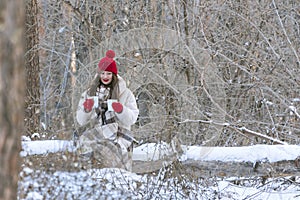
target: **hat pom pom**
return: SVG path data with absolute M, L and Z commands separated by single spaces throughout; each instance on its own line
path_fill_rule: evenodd
M 115 56 L 115 52 L 112 50 L 108 50 L 106 53 L 106 57 L 113 59 Z

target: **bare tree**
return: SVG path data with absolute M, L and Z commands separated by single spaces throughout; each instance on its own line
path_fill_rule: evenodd
M 23 103 L 25 87 L 23 62 L 24 44 L 23 46 L 24 20 L 24 10 L 22 2 L 15 0 L 5 0 L 0 2 L 0 45 L 1 49 L 0 56 L 0 72 L 1 76 L 0 81 L 0 97 L 1 101 L 0 108 L 0 159 L 0 199 L 17 199 L 17 189 L 19 166 L 20 138 L 23 129 L 24 103 Z
M 39 30 L 39 39 L 31 42 L 38 42 L 40 57 L 36 60 L 35 43 L 28 49 L 29 60 L 41 67 L 39 76 L 40 84 L 40 112 L 32 110 L 31 116 L 39 113 L 40 120 L 44 125 L 45 138 L 71 139 L 70 130 L 77 124 L 73 117 L 81 91 L 86 88 L 94 74 L 99 60 L 107 49 L 113 48 L 117 53 L 116 59 L 119 67 L 119 74 L 123 76 L 136 96 L 140 110 L 139 120 L 133 127 L 134 136 L 144 142 L 172 142 L 178 138 L 179 144 L 209 146 L 238 146 L 260 144 L 299 144 L 300 121 L 299 71 L 299 52 L 300 46 L 299 3 L 291 1 L 262 0 L 258 1 L 172 0 L 151 0 L 143 1 L 129 0 L 115 1 L 93 0 L 38 0 L 41 10 L 38 21 L 43 28 Z M 43 165 L 50 157 L 56 165 L 62 162 L 57 155 L 48 155 L 37 161 Z M 36 18 L 30 18 L 28 26 L 36 32 Z M 186 166 L 180 168 L 181 162 L 176 162 L 176 173 L 184 171 Z M 29 90 L 38 97 L 36 87 Z M 32 81 L 38 81 L 38 74 L 34 74 Z M 189 176 L 193 179 L 194 169 Z M 31 105 L 39 104 L 32 101 Z M 38 123 L 37 115 L 34 122 Z
M 223 145 L 244 145 L 256 143 L 272 143 L 277 140 L 267 140 L 263 137 L 249 134 L 254 131 L 276 139 L 297 143 L 297 134 L 300 130 L 297 124 L 299 120 L 297 109 L 299 102 L 297 98 L 298 79 L 296 75 L 298 62 L 298 15 L 291 2 L 261 1 L 259 5 L 250 1 L 240 2 L 235 4 L 210 1 L 130 1 L 132 0 L 107 2 L 98 0 L 88 1 L 68 1 L 58 2 L 42 1 L 41 6 L 44 13 L 41 17 L 47 34 L 40 41 L 41 50 L 44 51 L 41 73 L 41 120 L 47 127 L 46 131 L 55 134 L 68 131 L 75 123 L 69 115 L 72 102 L 70 98 L 71 90 L 68 72 L 72 71 L 81 83 L 93 73 L 97 60 L 104 54 L 96 49 L 115 47 L 119 52 L 120 71 L 122 75 L 131 73 L 136 65 L 148 70 L 149 64 L 154 65 L 154 73 L 161 74 L 165 71 L 172 72 L 160 78 L 164 81 L 156 91 L 153 86 L 140 85 L 135 91 L 137 95 L 142 95 L 146 98 L 145 93 L 158 100 L 163 87 L 168 98 L 159 117 L 155 117 L 147 111 L 161 110 L 158 106 L 154 109 L 151 98 L 140 100 L 141 106 L 145 108 L 137 126 L 145 128 L 136 131 L 151 133 L 148 139 L 158 139 L 153 134 L 161 138 L 168 138 L 177 132 L 183 141 L 190 144 Z M 144 37 L 148 31 L 141 33 L 141 37 L 134 37 L 129 34 L 138 29 L 150 29 L 157 27 L 163 33 L 166 29 L 174 31 L 181 40 L 174 41 L 173 46 L 166 50 L 162 43 L 156 46 L 158 40 L 150 36 Z M 185 94 L 198 107 L 195 112 L 186 110 L 182 105 L 189 104 L 180 96 L 176 96 L 176 90 L 168 86 L 180 83 L 171 81 L 179 73 L 184 74 L 183 78 L 186 91 L 193 91 L 193 95 Z M 162 118 L 168 119 L 164 131 L 153 129 Z M 200 48 L 210 57 L 201 58 L 195 49 Z M 151 40 L 152 46 L 145 47 L 141 39 Z M 252 131 L 243 133 L 240 130 L 241 126 Z M 77 73 L 85 73 L 86 77 L 79 77 Z M 138 79 L 139 74 L 127 78 Z M 170 105 L 170 99 L 178 99 Z M 223 126 L 226 121 L 230 128 Z M 74 87 L 84 87 L 84 83 Z M 219 136 L 215 137 L 215 132 L 220 132 Z M 179 46 L 183 51 L 177 51 Z M 204 62 L 197 62 L 198 58 Z M 169 41 L 166 37 L 165 43 Z
M 30 0 L 26 2 L 26 51 L 25 60 L 26 80 L 27 86 L 25 104 L 25 119 L 24 119 L 26 130 L 27 135 L 30 135 L 34 133 L 39 133 L 40 127 L 40 82 L 39 78 L 40 78 L 39 74 L 40 70 L 39 61 L 39 35 L 40 29 L 39 31 L 38 16 L 38 4 L 37 0 Z

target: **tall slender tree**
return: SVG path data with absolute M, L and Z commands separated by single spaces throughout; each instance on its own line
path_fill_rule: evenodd
M 24 84 L 24 65 L 23 61 L 24 49 L 23 40 L 24 28 L 24 14 L 23 1 L 13 0 L 1 0 L 0 5 L 0 75 L 0 146 L 0 199 L 17 199 L 17 187 L 19 167 L 20 137 L 22 130 L 23 132 L 24 94 L 25 89 Z
M 30 135 L 35 132 L 39 132 L 40 122 L 40 102 L 39 71 L 40 73 L 39 59 L 38 42 L 39 44 L 38 8 L 38 4 L 37 0 L 27 0 L 26 3 L 26 35 L 26 52 L 25 56 L 26 62 L 25 61 L 26 79 L 26 85 L 27 85 L 25 101 L 25 126 L 27 135 Z

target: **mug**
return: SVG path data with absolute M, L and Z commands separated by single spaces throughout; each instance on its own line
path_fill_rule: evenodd
M 115 102 L 119 102 L 115 99 L 108 99 L 107 101 L 108 111 L 114 111 L 112 107 L 112 103 Z

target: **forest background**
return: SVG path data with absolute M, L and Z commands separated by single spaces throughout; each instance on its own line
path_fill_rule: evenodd
M 300 6 L 294 1 L 261 0 L 257 1 L 211 1 L 185 0 L 141 1 L 127 0 L 117 1 L 83 0 L 64 1 L 28 0 L 24 2 L 25 30 L 24 65 L 17 65 L 23 67 L 25 79 L 19 78 L 20 85 L 26 85 L 24 96 L 24 116 L 18 115 L 25 124 L 25 130 L 21 132 L 16 131 L 16 139 L 22 135 L 31 137 L 37 134 L 42 139 L 72 139 L 72 133 L 78 126 L 74 117 L 79 94 L 86 88 L 96 69 L 97 63 L 108 49 L 116 50 L 120 76 L 124 77 L 137 98 L 140 111 L 139 119 L 133 128 L 134 137 L 145 143 L 162 141 L 190 145 L 223 146 L 242 146 L 258 144 L 299 144 L 299 138 L 299 70 L 299 32 Z M 1 11 L 9 10 L 11 4 L 3 1 Z M 0 75 L 9 77 L 7 71 L 2 70 Z M 22 17 L 22 11 L 13 15 Z M 6 17 L 2 17 L 6 23 L 10 22 Z M 1 25 L 1 32 L 7 31 Z M 6 151 L 7 156 L 14 151 Z
M 88 86 L 88 81 L 93 75 L 98 61 L 104 54 L 107 49 L 114 49 L 117 53 L 117 60 L 119 67 L 119 74 L 124 77 L 137 98 L 141 113 L 136 128 L 136 136 L 145 139 L 157 139 L 158 134 L 164 141 L 176 136 L 184 143 L 228 146 L 275 142 L 264 138 L 254 137 L 246 131 L 241 131 L 240 126 L 291 144 L 297 144 L 299 129 L 298 125 L 299 83 L 298 73 L 299 67 L 299 29 L 298 25 L 299 11 L 292 1 L 279 2 L 273 1 L 222 1 L 218 2 L 212 1 L 140 1 L 114 1 L 110 2 L 100 1 L 33 1 L 27 4 L 26 25 L 27 48 L 26 55 L 27 94 L 25 104 L 26 135 L 44 132 L 46 138 L 70 137 L 69 131 L 77 124 L 74 118 L 77 95 Z

